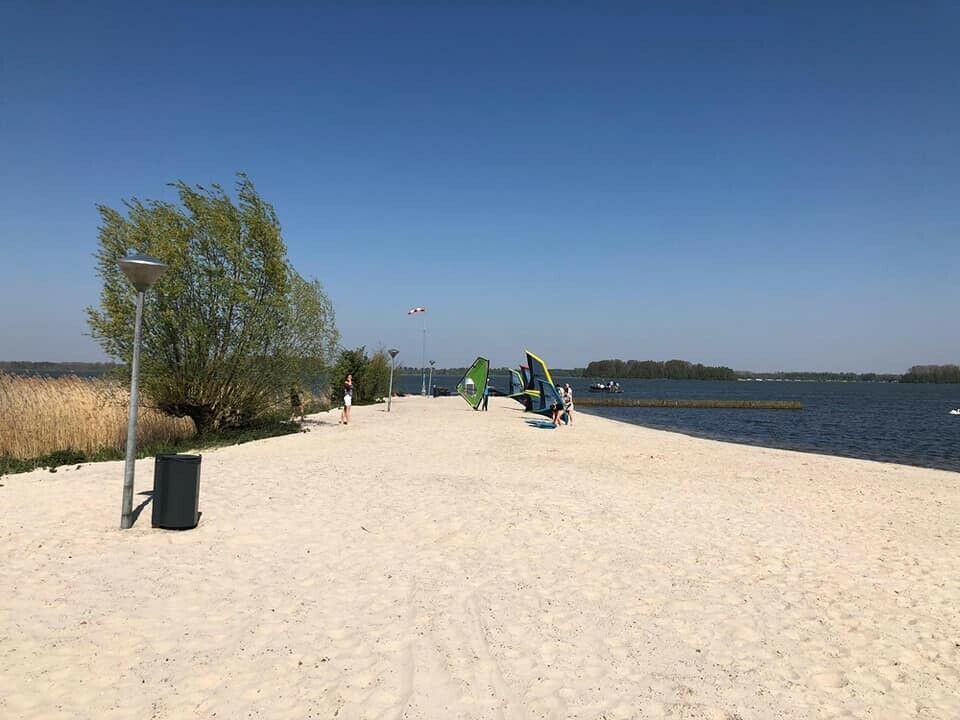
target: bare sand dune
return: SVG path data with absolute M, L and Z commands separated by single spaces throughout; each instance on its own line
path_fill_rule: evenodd
M 544 430 L 507 400 L 492 399 L 490 413 L 473 413 L 457 398 L 397 400 L 389 416 L 379 408 L 356 408 L 352 426 L 337 426 L 334 414 L 315 416 L 309 433 L 207 452 L 202 463 L 200 527 L 181 533 L 150 529 L 149 505 L 132 531 L 118 531 L 122 463 L 108 463 L 0 478 L 0 718 L 20 718 L 444 718 L 660 718 L 664 719 L 960 718 L 960 474 L 717 443 L 578 415 L 575 428 Z M 138 493 L 152 487 L 152 460 L 138 463 Z

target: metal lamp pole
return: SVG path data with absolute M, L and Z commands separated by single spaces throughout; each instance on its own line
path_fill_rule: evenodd
M 436 360 L 429 360 L 430 368 L 430 372 L 428 388 L 428 394 L 432 397 L 432 378 L 434 367 Z
M 421 395 L 426 396 L 426 363 L 425 359 L 426 337 L 426 315 L 424 311 L 423 326 L 422 358 L 421 364 L 422 372 L 422 378 Z
M 390 412 L 392 400 L 392 392 L 393 376 L 395 364 L 395 358 L 400 351 L 397 349 L 389 349 L 388 352 L 391 357 L 390 378 L 389 382 L 388 399 L 387 412 Z
M 131 376 L 131 384 L 122 504 L 121 529 L 129 529 L 133 523 L 132 509 L 136 448 L 136 439 L 138 400 L 139 368 L 143 310 L 145 293 L 167 269 L 166 265 L 156 258 L 145 255 L 133 255 L 119 260 L 121 270 L 137 291 L 136 315 Z

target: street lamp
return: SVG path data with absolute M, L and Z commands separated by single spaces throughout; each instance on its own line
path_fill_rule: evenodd
M 137 426 L 139 363 L 143 309 L 145 293 L 169 267 L 157 258 L 146 255 L 138 254 L 123 258 L 119 262 L 120 269 L 137 291 L 136 315 L 131 378 L 131 386 L 124 477 L 121 523 L 121 529 L 129 529 L 133 523 L 132 507 L 136 448 L 136 430 Z
M 436 360 L 429 360 L 430 367 L 430 371 L 429 384 L 428 394 L 432 397 L 432 376 Z
M 390 412 L 392 399 L 392 391 L 393 375 L 395 363 L 395 358 L 399 352 L 399 349 L 392 349 L 387 350 L 391 357 L 390 378 L 389 383 L 387 412 Z

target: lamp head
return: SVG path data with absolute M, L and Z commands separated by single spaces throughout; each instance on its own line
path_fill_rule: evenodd
M 121 270 L 134 287 L 140 292 L 144 292 L 152 286 L 156 281 L 169 267 L 156 257 L 140 254 L 124 257 L 119 262 Z
M 395 358 L 399 353 L 399 349 L 389 349 L 388 352 L 390 354 L 391 358 Z

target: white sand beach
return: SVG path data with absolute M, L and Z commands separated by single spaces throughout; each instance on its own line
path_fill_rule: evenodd
M 3 477 L 0 486 L 0 717 L 5 719 L 102 718 L 583 719 L 959 718 L 960 709 L 960 474 L 721 443 L 636 427 L 578 413 L 574 427 L 546 431 L 508 399 L 493 398 L 489 413 L 472 412 L 459 398 L 399 398 L 388 415 L 382 406 L 355 408 L 351 426 L 337 426 L 335 412 L 311 417 L 310 432 L 203 452 L 199 527 L 182 532 L 151 529 L 148 505 L 131 531 L 118 530 L 123 463 L 113 462 Z M 152 486 L 153 460 L 137 465 L 137 503 Z

